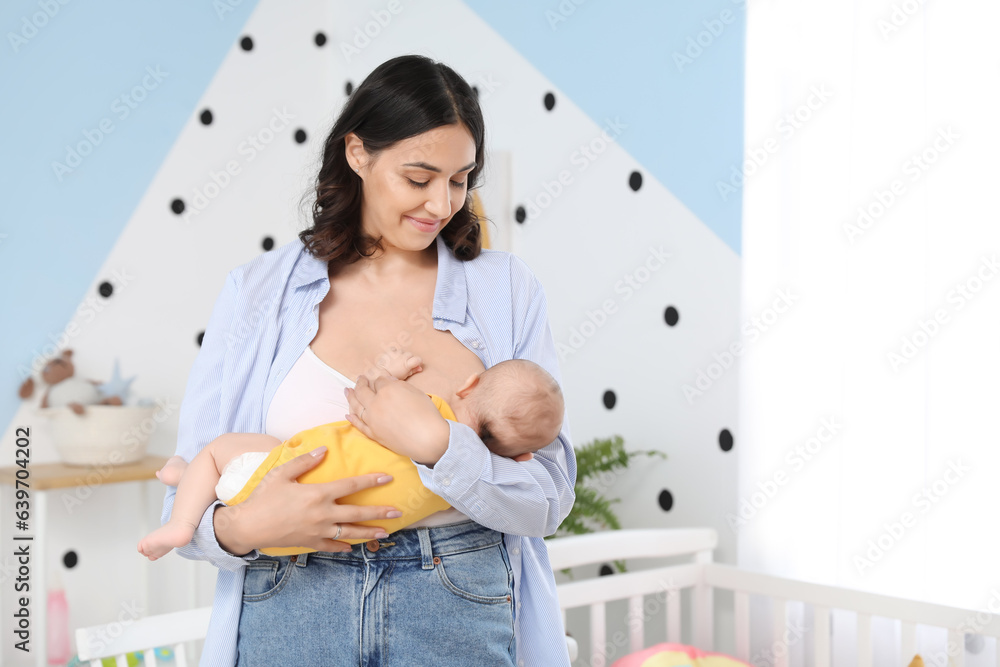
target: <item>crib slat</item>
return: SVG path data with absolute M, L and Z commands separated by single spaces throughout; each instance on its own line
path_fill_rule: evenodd
M 178 643 L 173 646 L 175 657 L 176 667 L 187 667 L 187 662 L 184 643 Z
M 594 667 L 605 667 L 606 663 L 605 644 L 606 629 L 605 610 L 605 603 L 595 603 L 590 606 L 591 632 L 591 664 Z
M 858 667 L 873 667 L 872 625 L 872 615 L 860 613 L 857 616 L 857 643 Z
M 696 645 L 703 650 L 710 651 L 714 648 L 714 624 L 713 589 L 706 581 L 703 572 L 692 591 L 692 603 L 693 631 Z M 706 550 L 695 553 L 695 562 L 699 564 L 708 564 L 712 562 L 712 550 Z
M 917 652 L 916 631 L 916 624 L 909 622 L 901 622 L 901 654 L 899 667 L 907 667 L 912 661 Z
M 116 667 L 128 667 L 128 662 L 126 654 L 120 654 L 115 657 L 115 661 Z
M 746 662 L 749 662 L 750 654 L 750 628 L 749 605 L 749 595 L 744 592 L 737 591 L 734 596 L 736 657 Z
M 951 656 L 954 667 L 964 667 L 965 659 L 965 638 L 964 634 L 953 628 L 948 628 L 948 642 L 947 646 L 957 646 L 958 650 L 955 655 Z
M 814 638 L 815 658 L 814 663 L 816 667 L 830 667 L 831 659 L 830 608 L 823 606 L 814 606 Z
M 679 592 L 675 594 L 667 594 L 667 634 L 668 642 L 677 644 L 681 643 L 681 596 Z
M 90 660 L 90 667 L 102 667 L 102 660 L 98 659 L 94 659 Z
M 629 597 L 629 618 L 628 620 L 630 632 L 630 652 L 636 652 L 640 651 L 644 648 L 644 623 L 643 614 L 644 596 L 640 596 Z
M 789 648 L 785 638 L 785 633 L 787 626 L 787 600 L 780 598 L 773 598 L 773 639 L 771 648 L 774 654 L 774 663 L 775 667 L 788 667 L 788 652 Z

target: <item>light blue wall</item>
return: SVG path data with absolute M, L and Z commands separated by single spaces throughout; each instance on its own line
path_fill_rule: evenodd
M 739 255 L 741 202 L 740 192 L 726 192 L 725 201 L 717 186 L 719 180 L 729 185 L 732 167 L 739 169 L 742 161 L 745 22 L 745 2 L 738 0 L 693 0 L 683 1 L 623 0 L 616 2 L 593 0 L 466 0 L 467 4 L 601 126 L 616 115 L 630 118 L 630 126 L 617 141 Z

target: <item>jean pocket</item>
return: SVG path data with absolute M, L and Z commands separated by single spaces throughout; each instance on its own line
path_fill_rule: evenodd
M 275 557 L 261 556 L 254 560 L 248 561 L 245 572 L 242 598 L 244 602 L 251 602 L 264 600 L 274 595 L 284 587 L 292 571 L 290 557 Z
M 435 557 L 435 568 L 444 587 L 455 595 L 469 601 L 485 604 L 501 604 L 510 602 L 513 588 L 513 574 L 501 544 L 479 549 Z

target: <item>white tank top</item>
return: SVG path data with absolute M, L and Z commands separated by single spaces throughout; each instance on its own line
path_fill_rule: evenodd
M 303 353 L 290 370 L 277 389 L 269 405 L 265 425 L 265 433 L 283 441 L 301 431 L 331 422 L 344 420 L 350 409 L 343 389 L 356 386 L 354 382 L 325 363 L 307 346 Z M 408 527 L 432 526 L 469 520 L 468 516 L 453 507 L 430 515 Z

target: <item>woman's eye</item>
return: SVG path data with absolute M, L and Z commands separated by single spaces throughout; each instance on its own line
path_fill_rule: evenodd
M 415 181 L 409 178 L 405 179 L 415 188 L 423 188 L 427 186 L 428 182 L 423 182 Z M 451 181 L 451 185 L 456 188 L 462 188 L 466 186 L 466 182 L 459 182 Z

